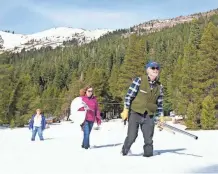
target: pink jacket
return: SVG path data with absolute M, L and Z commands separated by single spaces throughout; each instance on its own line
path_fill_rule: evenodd
M 90 98 L 89 98 L 86 96 L 82 96 L 82 100 L 86 103 L 91 110 L 88 110 L 86 115 L 86 119 L 87 121 L 91 121 L 95 122 L 96 121 L 99 126 L 101 124 L 101 120 L 100 111 L 98 105 L 97 98 L 94 96 L 93 96 Z M 79 109 L 80 110 L 83 108 Z

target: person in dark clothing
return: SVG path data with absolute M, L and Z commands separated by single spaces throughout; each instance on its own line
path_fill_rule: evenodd
M 128 127 L 127 136 L 124 142 L 122 149 L 122 154 L 127 155 L 132 145 L 135 141 L 138 135 L 138 130 L 140 126 L 143 135 L 144 141 L 143 151 L 144 149 L 144 157 L 148 157 L 153 156 L 153 137 L 155 124 L 154 121 L 154 116 L 157 111 L 162 121 L 163 119 L 163 87 L 159 81 L 159 77 L 160 65 L 153 61 L 151 61 L 145 66 L 146 74 L 141 77 L 136 77 L 131 84 L 125 97 L 123 113 L 122 111 L 121 116 L 123 120 L 128 119 Z

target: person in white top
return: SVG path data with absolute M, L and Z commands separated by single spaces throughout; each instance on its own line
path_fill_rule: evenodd
M 41 141 L 45 140 L 44 139 L 43 136 L 43 132 L 46 126 L 46 122 L 45 117 L 42 113 L 41 109 L 36 109 L 36 114 L 32 115 L 32 117 L 29 123 L 29 127 L 30 131 L 32 128 L 32 134 L 31 141 L 35 141 L 36 134 L 38 133 L 38 135 Z

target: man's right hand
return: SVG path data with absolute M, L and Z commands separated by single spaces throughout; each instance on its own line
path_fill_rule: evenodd
M 122 114 L 121 112 L 121 117 L 124 121 L 125 120 L 128 118 L 129 109 L 125 108 L 124 107 Z

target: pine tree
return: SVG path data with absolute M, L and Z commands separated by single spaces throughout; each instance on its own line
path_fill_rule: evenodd
M 9 120 L 10 122 L 10 118 L 8 118 L 13 116 L 11 116 L 13 112 L 12 110 L 15 109 L 9 106 L 14 102 L 11 99 L 12 97 L 15 85 L 15 81 L 13 77 L 14 69 L 15 68 L 11 65 L 5 64 L 1 65 L 0 66 L 0 119 L 3 123 L 6 122 L 7 124 Z
M 215 103 L 212 97 L 210 96 L 206 96 L 208 97 L 205 97 L 202 103 L 201 121 L 202 130 L 203 129 L 214 129 L 217 122 L 216 118 L 215 117 Z
M 68 75 L 66 69 L 63 65 L 59 65 L 56 70 L 55 78 L 54 80 L 55 84 L 58 88 L 63 89 L 65 87 L 67 87 L 67 79 Z
M 193 83 L 193 84 L 195 88 L 197 98 L 198 96 L 198 101 L 200 104 L 202 100 L 208 95 L 214 96 L 216 104 L 218 101 L 218 28 L 216 27 L 210 22 L 206 27 L 202 36 L 201 41 L 199 52 L 198 51 L 199 60 L 197 63 L 195 70 L 195 76 L 196 80 Z
M 181 83 L 179 87 L 182 95 L 181 94 L 181 99 L 183 102 L 183 107 L 186 109 L 188 106 L 189 102 L 194 102 L 196 101 L 196 97 L 194 92 L 193 89 L 193 81 L 196 79 L 195 74 L 196 73 L 189 73 L 191 72 L 195 72 L 196 70 L 196 64 L 198 60 L 197 51 L 199 47 L 200 41 L 200 30 L 196 20 L 194 20 L 191 25 L 191 28 L 189 37 L 188 44 L 185 46 L 184 51 L 183 63 L 181 71 L 182 74 L 181 79 Z
M 197 19 L 194 19 L 191 24 L 190 30 L 189 41 L 188 39 L 188 44 L 193 45 L 194 45 L 196 49 L 198 49 L 200 44 L 201 37 L 201 33 L 200 26 L 199 27 Z
M 40 99 L 39 108 L 41 108 L 45 113 L 49 113 L 54 114 L 57 108 L 60 108 L 59 102 L 60 98 L 59 99 L 60 90 L 61 89 L 59 89 L 54 85 L 50 84 L 47 88 L 43 93 Z
M 118 92 L 118 84 L 117 84 L 119 72 L 119 66 L 115 65 L 114 65 L 112 69 L 111 75 L 109 79 L 109 90 L 110 92 L 114 99 L 115 98 L 119 95 Z
M 132 35 L 130 38 L 129 44 L 127 50 L 127 52 L 124 59 L 124 63 L 121 65 L 120 72 L 118 79 L 118 87 L 120 96 L 122 99 L 132 81 L 135 77 L 140 76 L 145 73 L 144 67 L 145 65 L 145 42 L 142 41 L 142 40 L 139 42 L 137 42 L 138 39 L 136 35 Z
M 10 128 L 15 128 L 16 126 L 14 119 L 11 119 L 10 124 Z
M 184 101 L 182 99 L 182 95 L 180 86 L 181 84 L 181 80 L 183 75 L 182 71 L 183 59 L 182 55 L 181 57 L 180 55 L 175 66 L 173 69 L 174 74 L 173 72 L 172 78 L 170 78 L 167 84 L 169 84 L 168 86 L 168 90 L 170 97 L 169 101 L 172 103 L 172 109 L 176 111 L 179 114 L 185 114 L 184 103 L 183 105 Z
M 185 119 L 185 123 L 188 128 L 193 129 L 199 129 L 198 120 L 199 119 L 196 113 L 197 113 L 199 109 L 197 104 L 191 103 L 189 103 L 187 110 L 187 115 Z

